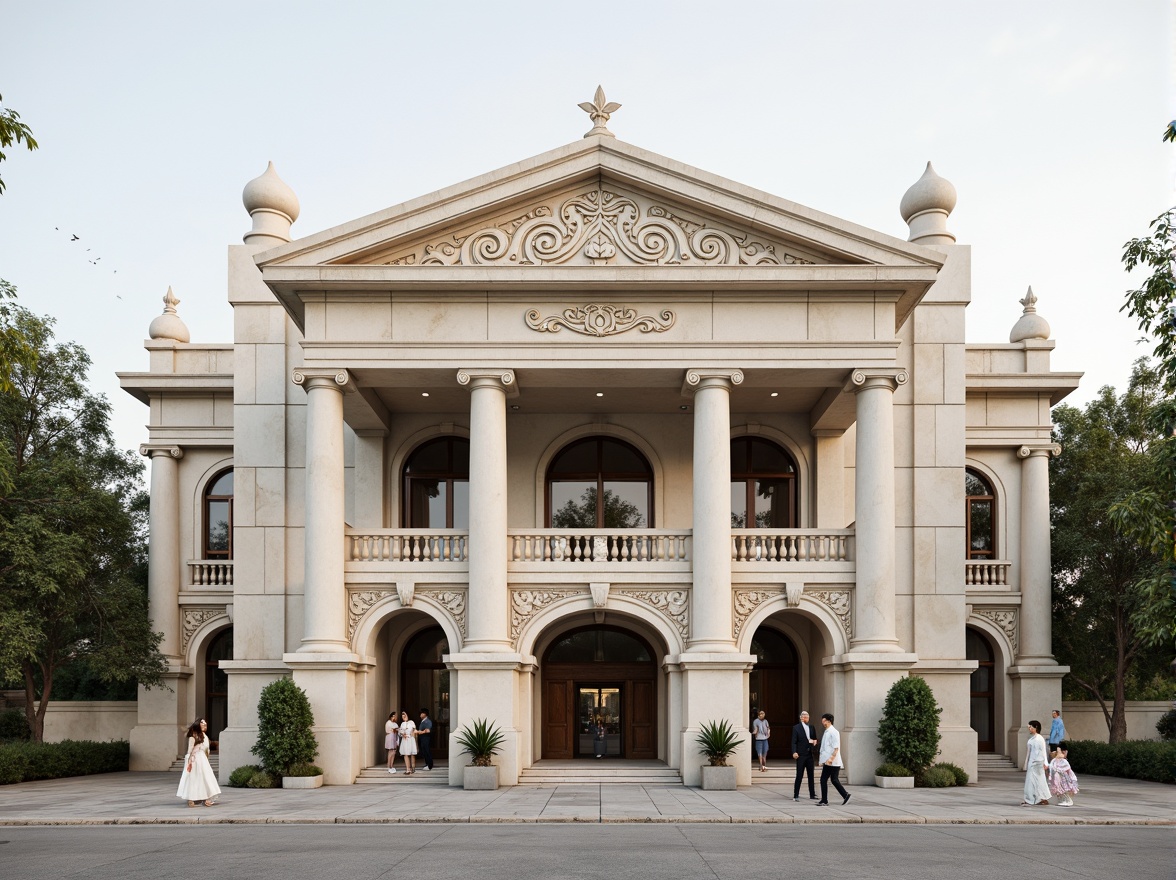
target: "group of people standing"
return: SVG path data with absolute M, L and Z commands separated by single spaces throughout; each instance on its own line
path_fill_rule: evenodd
M 419 714 L 419 724 L 410 719 L 408 712 L 404 710 L 397 712 L 390 713 L 385 725 L 385 739 L 384 746 L 387 751 L 387 768 L 389 774 L 396 774 L 395 759 L 398 754 L 403 757 L 405 766 L 404 775 L 413 775 L 416 771 L 417 754 L 424 766 L 420 769 L 430 771 L 434 768 L 430 742 L 433 725 L 427 709 L 422 707 Z
M 1026 757 L 1026 775 L 1022 806 L 1049 805 L 1051 796 L 1058 798 L 1057 805 L 1063 807 L 1074 806 L 1073 795 L 1079 791 L 1076 776 L 1068 762 L 1068 750 L 1065 743 L 1066 734 L 1060 711 L 1055 709 L 1052 714 L 1048 746 L 1041 734 L 1042 724 L 1036 720 L 1029 721 L 1027 727 L 1029 734 Z
M 851 796 L 838 780 L 843 764 L 841 754 L 840 733 L 834 726 L 834 715 L 826 713 L 821 716 L 821 731 L 810 723 L 810 714 L 802 710 L 797 724 L 792 727 L 791 746 L 792 757 L 796 765 L 793 800 L 799 802 L 802 779 L 807 772 L 809 799 L 817 801 L 818 806 L 828 806 L 828 788 L 830 783 L 843 798 L 842 805 L 846 804 Z M 752 734 L 761 772 L 767 772 L 767 757 L 771 732 L 765 711 L 760 710 L 752 725 Z M 814 781 L 814 762 L 819 762 L 821 769 L 821 797 L 817 798 Z

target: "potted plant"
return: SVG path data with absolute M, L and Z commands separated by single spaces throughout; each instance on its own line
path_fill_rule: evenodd
M 875 773 L 875 785 L 885 788 L 913 788 L 917 776 L 930 765 L 939 752 L 939 719 L 942 709 L 938 707 L 931 689 L 922 678 L 910 676 L 897 680 L 887 694 L 879 729 L 879 750 L 886 761 Z M 906 775 L 898 775 L 897 770 L 906 770 Z
M 737 786 L 737 767 L 727 765 L 727 759 L 737 747 L 741 740 L 727 720 L 713 721 L 702 724 L 695 740 L 701 751 L 708 759 L 708 764 L 701 766 L 702 786 L 703 790 L 735 790 Z
M 498 766 L 492 763 L 492 757 L 500 751 L 506 736 L 497 727 L 483 717 L 462 728 L 454 737 L 461 750 L 470 754 L 471 758 L 470 764 L 463 768 L 463 790 L 496 790 L 498 786 Z
M 317 788 L 323 784 L 322 770 L 312 764 L 319 748 L 312 730 L 314 719 L 306 693 L 289 679 L 283 678 L 269 684 L 262 690 L 258 703 L 258 739 L 251 751 L 259 757 L 266 772 L 275 777 L 282 777 L 282 788 Z

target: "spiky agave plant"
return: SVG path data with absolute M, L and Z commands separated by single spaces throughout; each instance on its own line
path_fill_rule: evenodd
M 703 754 L 708 758 L 710 766 L 727 766 L 727 759 L 739 744 L 740 739 L 726 719 L 718 722 L 713 721 L 702 724 L 695 740 Z
M 505 736 L 497 727 L 485 718 L 481 718 L 462 728 L 454 737 L 461 750 L 470 754 L 472 766 L 486 767 L 492 765 L 491 758 L 500 751 L 500 747 L 505 740 Z

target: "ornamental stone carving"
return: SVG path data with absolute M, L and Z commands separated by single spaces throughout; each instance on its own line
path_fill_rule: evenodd
M 359 622 L 372 606 L 385 598 L 395 595 L 395 591 L 387 590 L 366 590 L 351 593 L 348 598 L 349 634 L 349 638 L 353 638 Z
M 465 590 L 427 589 L 416 590 L 416 596 L 430 599 L 448 612 L 456 624 L 457 628 L 463 639 L 465 638 L 467 633 L 466 622 L 466 594 Z
M 647 605 L 665 616 L 677 629 L 684 643 L 689 637 L 689 592 L 682 590 L 623 590 L 616 590 L 617 595 L 634 599 Z
M 638 315 L 635 309 L 619 306 L 593 303 L 564 310 L 561 316 L 549 316 L 544 319 L 538 309 L 528 310 L 524 318 L 528 327 L 538 332 L 558 333 L 564 328 L 583 335 L 602 337 L 620 334 L 635 328 L 643 333 L 664 332 L 672 327 L 675 321 L 674 313 L 667 309 L 659 313 L 660 318 L 648 315 Z
M 204 607 L 183 608 L 181 651 L 186 651 L 196 632 L 209 621 L 219 617 L 224 617 L 228 620 L 227 612 L 225 607 Z
M 427 598 L 447 611 L 463 638 L 466 636 L 466 594 L 464 590 L 441 589 L 410 589 L 410 604 L 417 598 Z M 359 623 L 374 605 L 388 598 L 394 597 L 404 605 L 400 583 L 396 589 L 361 590 L 350 593 L 348 599 L 349 638 L 353 638 Z
M 751 589 L 737 588 L 733 591 L 733 622 L 732 635 L 734 639 L 738 638 L 747 620 L 762 603 L 780 594 L 780 590 Z
M 763 265 L 812 264 L 816 260 L 785 251 L 776 244 L 755 238 L 751 233 L 686 215 L 683 211 L 641 197 L 598 187 L 549 204 L 539 205 L 468 232 L 458 232 L 383 260 L 385 265 L 420 266 L 491 265 L 547 266 L 565 264 L 592 265 Z
M 985 619 L 997 627 L 1005 636 L 1010 646 L 1012 655 L 1016 657 L 1018 650 L 1018 615 L 1016 609 L 986 607 L 974 608 L 974 614 L 978 617 Z
M 568 589 L 554 589 L 550 590 L 511 590 L 511 611 L 510 638 L 512 642 L 516 642 L 522 629 L 535 614 L 557 601 L 582 594 L 582 590 Z
M 847 590 L 815 590 L 805 592 L 805 595 L 826 606 L 840 622 L 847 639 L 853 638 L 852 608 L 851 593 Z

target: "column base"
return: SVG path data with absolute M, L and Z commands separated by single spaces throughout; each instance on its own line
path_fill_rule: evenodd
M 493 762 L 498 766 L 499 784 L 503 786 L 517 785 L 521 767 L 531 764 L 531 755 L 523 754 L 524 737 L 518 725 L 531 725 L 533 719 L 520 710 L 531 703 L 519 691 L 533 681 L 529 671 L 536 662 L 533 656 L 497 651 L 463 651 L 459 653 L 444 655 L 443 659 L 451 673 L 451 741 L 449 765 L 449 786 L 461 786 L 469 757 L 456 743 L 455 735 L 476 720 L 485 719 L 504 733 L 504 740 Z
M 842 732 L 842 755 L 845 766 L 845 777 L 851 784 L 868 784 L 873 781 L 874 771 L 883 760 L 879 752 L 878 727 L 889 688 L 899 679 L 905 677 L 910 669 L 918 660 L 918 654 L 887 652 L 852 652 L 826 659 L 824 664 L 841 668 L 843 672 L 846 718 L 834 720 L 834 725 Z M 817 712 L 816 724 L 820 724 L 821 713 Z
M 306 692 L 315 720 L 313 728 L 319 747 L 315 763 L 324 770 L 324 785 L 352 785 L 362 768 L 362 740 L 355 696 L 357 691 L 355 678 L 373 665 L 371 661 L 351 652 L 323 653 L 300 652 L 283 654 L 283 662 L 292 669 L 294 682 Z
M 172 662 L 163 676 L 163 686 L 148 690 L 140 686 L 138 692 L 137 723 L 129 733 L 130 751 L 129 769 L 135 771 L 165 771 L 184 751 L 185 732 L 195 710 L 191 708 L 190 681 L 194 670 Z
M 219 764 L 218 779 L 222 785 L 226 785 L 230 774 L 238 767 L 257 764 L 259 759 L 251 751 L 257 740 L 257 706 L 261 691 L 266 685 L 289 674 L 289 668 L 283 663 L 266 660 L 221 661 L 220 668 L 228 674 L 228 714 L 231 724 L 221 731 L 219 742 Z
M 701 786 L 702 766 L 707 763 L 696 740 L 702 725 L 726 720 L 740 737 L 740 743 L 728 759 L 728 764 L 735 766 L 737 785 L 751 785 L 751 748 L 747 714 L 747 672 L 756 664 L 756 655 L 730 651 L 712 652 L 690 651 L 670 659 L 678 665 L 680 680 L 681 731 L 680 736 L 681 774 L 685 785 Z
M 1019 665 L 1008 668 L 1007 673 L 1012 683 L 1012 700 L 1010 725 L 1007 734 L 1007 746 L 1006 753 L 1016 761 L 1018 767 L 1024 768 L 1028 735 L 1026 726 L 1031 719 L 1041 722 L 1043 737 L 1048 734 L 1053 709 L 1061 709 L 1061 679 L 1070 671 L 1070 667 L 1060 666 L 1055 662 L 1051 665 Z

